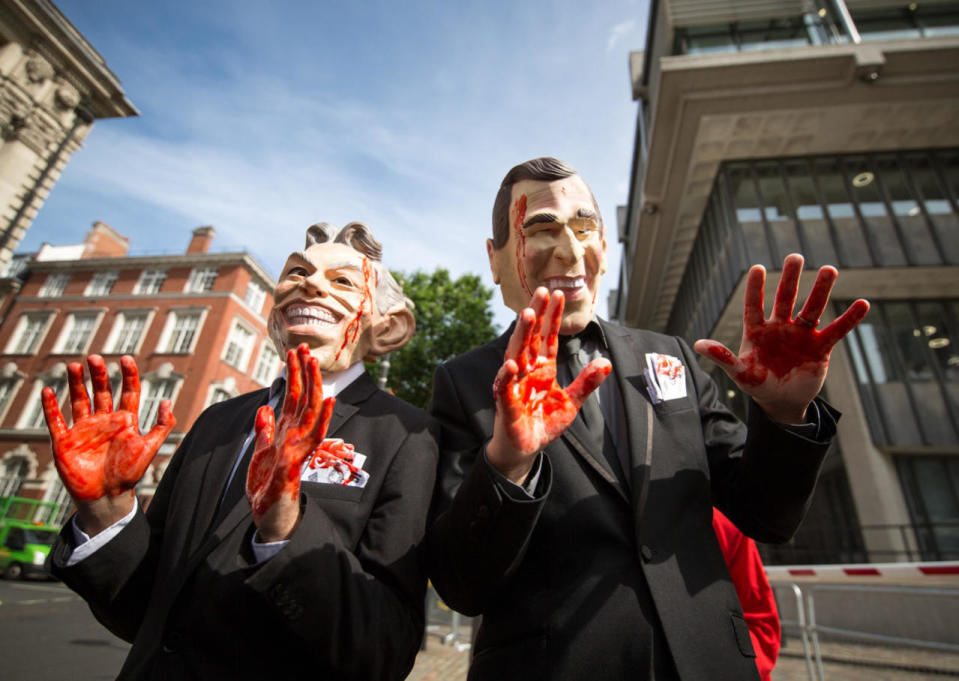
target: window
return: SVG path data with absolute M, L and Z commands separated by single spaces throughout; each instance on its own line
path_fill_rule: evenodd
M 222 388 L 215 388 L 212 393 L 210 401 L 210 405 L 225 401 L 231 398 L 230 392 Z
M 83 353 L 87 350 L 99 317 L 99 313 L 74 313 L 68 317 L 57 352 L 67 354 Z
M 24 424 L 25 428 L 42 429 L 46 429 L 46 423 L 42 405 L 41 396 L 42 386 L 48 386 L 52 388 L 62 409 L 68 391 L 67 389 L 68 385 L 66 377 L 54 379 L 40 379 L 37 386 L 34 390 L 34 396 L 29 402 L 29 414 Z
M 261 353 L 253 374 L 253 379 L 262 385 L 269 385 L 277 373 L 278 369 L 278 356 L 270 342 L 265 340 L 262 346 Z
M 115 337 L 108 346 L 108 352 L 120 354 L 132 354 L 136 352 L 147 322 L 149 312 L 123 312 L 118 315 L 115 329 Z
M 47 278 L 44 284 L 39 291 L 39 297 L 56 297 L 62 295 L 70 278 L 70 273 L 51 273 Z
M 196 293 L 211 291 L 216 277 L 219 269 L 211 267 L 197 267 L 192 270 L 184 291 Z
M 23 314 L 18 322 L 18 326 L 8 346 L 7 352 L 11 354 L 32 354 L 36 352 L 42 337 L 47 327 L 47 323 L 50 318 L 50 313 L 44 312 L 29 312 Z
M 188 353 L 192 350 L 199 326 L 200 312 L 181 312 L 171 312 L 173 323 L 169 338 L 163 350 L 170 353 Z
M 43 500 L 57 505 L 52 508 L 46 509 L 39 509 L 46 512 L 45 524 L 52 525 L 58 527 L 63 525 L 68 518 L 73 507 L 73 502 L 68 492 L 59 477 L 54 475 L 49 485 Z
M 959 300 L 926 300 L 922 301 L 875 301 L 869 316 L 849 335 L 847 346 L 859 384 L 860 394 L 875 443 L 879 446 L 917 448 L 928 447 L 954 447 L 959 434 Z
M 235 321 L 228 337 L 224 352 L 222 359 L 229 364 L 239 369 L 247 362 L 255 334 L 238 321 Z
M 27 477 L 29 467 L 26 458 L 22 456 L 14 456 L 3 461 L 0 471 L 0 496 L 16 496 L 24 479 Z
M 85 295 L 90 296 L 103 296 L 108 295 L 117 279 L 118 275 L 118 271 L 106 271 L 104 272 L 96 272 L 92 278 L 86 290 Z
M 14 375 L 13 377 L 0 379 L 0 418 L 2 418 L 19 383 L 20 379 Z
M 248 285 L 244 300 L 252 309 L 258 313 L 261 311 L 266 294 L 266 291 L 256 283 L 251 281 Z
M 149 295 L 159 293 L 166 277 L 166 270 L 144 270 L 135 288 L 134 293 L 142 295 Z
M 172 399 L 177 382 L 176 378 L 162 379 L 149 379 L 146 390 L 142 392 L 143 397 L 140 406 L 140 429 L 145 432 L 151 428 L 155 423 L 160 403 L 165 399 Z

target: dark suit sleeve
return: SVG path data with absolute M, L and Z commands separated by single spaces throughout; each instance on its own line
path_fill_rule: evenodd
M 132 642 L 142 621 L 152 588 L 164 532 L 164 525 L 171 493 L 184 457 L 183 452 L 188 451 L 193 438 L 191 430 L 171 459 L 147 511 L 139 507 L 130 523 L 114 538 L 87 558 L 72 566 L 65 565 L 76 546 L 69 521 L 63 528 L 50 556 L 50 571 L 84 599 L 99 622 L 120 638 Z
M 297 646 L 316 666 L 316 678 L 381 679 L 403 679 L 411 668 L 423 636 L 426 576 L 419 556 L 436 470 L 436 441 L 427 426 L 408 434 L 399 445 L 357 546 L 346 545 L 340 532 L 322 506 L 302 492 L 303 515 L 288 544 L 268 561 L 252 567 L 244 585 L 252 592 L 268 622 L 276 622 L 303 644 Z M 249 626 L 264 626 L 262 622 L 251 622 Z
M 492 424 L 479 423 L 477 415 L 482 411 L 482 404 L 463 404 L 471 397 L 461 394 L 446 367 L 441 364 L 435 372 L 431 413 L 441 426 L 440 447 L 441 452 L 435 518 L 430 527 L 428 539 L 431 579 L 438 593 L 451 608 L 468 615 L 476 615 L 484 611 L 488 602 L 521 562 L 550 488 L 552 471 L 548 459 L 544 456 L 536 498 L 526 499 L 512 496 L 505 491 L 481 456 L 487 440 L 483 428 L 492 429 Z M 463 387 L 472 394 L 484 394 L 477 382 L 483 380 L 481 374 Z
M 713 502 L 746 536 L 768 543 L 781 543 L 789 540 L 798 528 L 806 512 L 823 461 L 828 451 L 839 413 L 817 396 L 816 405 L 820 422 L 811 437 L 768 418 L 762 410 L 750 401 L 748 423 L 745 427 L 722 402 L 716 383 L 700 368 L 694 352 L 683 341 L 679 342 L 697 392 L 710 473 Z

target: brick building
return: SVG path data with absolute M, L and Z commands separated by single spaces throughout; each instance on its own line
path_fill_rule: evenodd
M 120 381 L 119 358 L 128 353 L 136 359 L 141 379 L 140 426 L 145 431 L 154 425 L 160 400 L 171 399 L 177 424 L 137 489 L 141 497 L 151 497 L 173 451 L 202 410 L 213 403 L 268 385 L 279 368 L 279 360 L 265 329 L 275 281 L 248 253 L 212 253 L 209 249 L 215 233 L 212 227 L 196 228 L 184 254 L 126 257 L 129 241 L 102 222 L 95 223 L 82 245 L 44 246 L 37 253 L 15 258 L 0 287 L 0 496 L 16 495 L 64 503 L 69 499 L 56 473 L 40 402 L 40 390 L 45 384 L 56 388 L 69 423 L 69 404 L 66 365 L 95 352 L 106 359 L 117 400 Z M 62 520 L 69 509 L 64 507 L 54 522 Z

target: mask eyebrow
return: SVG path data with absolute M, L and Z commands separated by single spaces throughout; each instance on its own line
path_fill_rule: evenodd
M 524 222 L 523 229 L 526 229 L 536 224 L 547 223 L 554 223 L 558 221 L 558 217 L 554 214 L 550 213 L 539 213 L 532 216 Z
M 580 208 L 577 212 L 576 217 L 597 220 L 597 214 L 594 210 L 586 208 Z

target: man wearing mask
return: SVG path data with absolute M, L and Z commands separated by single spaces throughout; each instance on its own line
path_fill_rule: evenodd
M 757 265 L 747 276 L 743 343 L 737 355 L 714 341 L 698 341 L 696 349 L 720 365 L 752 400 L 748 429 L 726 409 L 712 380 L 698 366 L 694 352 L 679 338 L 609 324 L 594 315 L 600 280 L 606 269 L 606 238 L 600 211 L 586 183 L 570 166 L 554 158 L 540 158 L 515 166 L 504 179 L 493 207 L 493 238 L 486 243 L 491 269 L 507 306 L 518 314 L 516 324 L 498 339 L 439 366 L 435 374 L 431 411 L 442 429 L 436 515 L 429 532 L 430 575 L 441 597 L 455 610 L 482 617 L 469 679 L 578 679 L 739 680 L 758 678 L 749 632 L 711 525 L 713 503 L 749 535 L 763 541 L 786 541 L 800 523 L 839 414 L 816 397 L 824 381 L 830 349 L 864 317 L 869 305 L 862 300 L 824 330 L 816 330 L 837 271 L 823 267 L 803 309 L 792 318 L 803 259 L 796 254 L 786 258 L 771 317 L 765 319 L 762 302 L 765 270 Z
M 132 357 L 122 358 L 123 386 L 118 409 L 114 412 L 103 358 L 87 358 L 94 398 L 92 412 L 80 363 L 69 365 L 73 426 L 67 429 L 52 391 L 45 389 L 43 400 L 58 470 L 78 509 L 66 527 L 51 554 L 52 571 L 87 601 L 96 617 L 115 634 L 133 643 L 119 679 L 405 679 L 422 640 L 426 580 L 419 555 L 436 463 L 436 445 L 423 412 L 378 389 L 361 360 L 390 352 L 406 344 L 414 331 L 412 304 L 381 262 L 381 247 L 364 225 L 354 222 L 339 230 L 324 223 L 309 227 L 305 249 L 290 254 L 275 289 L 269 328 L 275 347 L 286 355 L 286 369 L 271 387 L 211 406 L 197 420 L 171 460 L 146 513 L 138 507 L 132 490 L 174 423 L 169 402 L 161 404 L 156 428 L 142 437 L 137 427 L 138 375 Z

